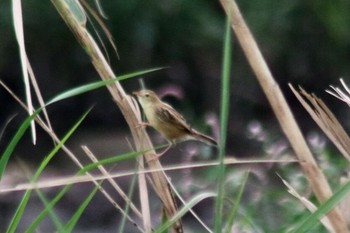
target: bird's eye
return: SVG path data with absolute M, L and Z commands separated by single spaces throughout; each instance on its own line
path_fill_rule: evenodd
M 148 98 L 149 96 L 149 94 L 144 94 L 146 95 L 144 96 Z

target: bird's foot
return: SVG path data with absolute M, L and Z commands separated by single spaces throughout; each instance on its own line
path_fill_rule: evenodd
M 172 147 L 173 147 L 173 144 L 170 144 L 167 148 L 162 151 L 163 152 L 157 153 L 154 155 L 156 156 L 151 159 L 147 161 L 149 162 L 152 161 L 157 160 L 163 155 Z

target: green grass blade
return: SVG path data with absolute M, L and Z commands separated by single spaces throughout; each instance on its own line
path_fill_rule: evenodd
M 214 197 L 218 196 L 214 193 L 212 193 L 206 192 L 208 193 L 203 193 L 198 195 L 193 198 L 174 215 L 168 222 L 164 224 L 153 233 L 162 233 L 172 226 L 172 225 L 188 212 L 194 206 L 201 201 L 208 198 Z
M 17 228 L 21 218 L 23 214 L 30 197 L 32 190 L 26 191 L 20 203 L 18 208 L 17 209 L 14 216 L 11 221 L 9 226 L 6 232 L 9 233 L 13 233 L 15 232 Z
M 69 98 L 88 92 L 102 87 L 111 84 L 115 82 L 124 80 L 142 75 L 159 70 L 164 69 L 164 67 L 161 67 L 157 68 L 149 69 L 142 71 L 135 72 L 128 74 L 119 76 L 119 77 L 108 80 L 99 81 L 87 84 L 74 88 L 73 88 L 58 95 L 52 99 L 46 104 L 48 105 Z
M 65 227 L 65 231 L 63 232 L 67 233 L 72 232 L 76 224 L 80 218 L 82 214 L 86 208 L 93 198 L 100 187 L 100 185 L 96 185 L 92 192 L 89 195 L 80 206 L 78 209 L 66 225 Z M 100 184 L 102 183 L 101 181 Z
M 141 154 L 145 152 L 146 151 L 142 151 L 140 152 L 132 152 L 116 156 L 99 161 L 95 163 L 88 164 L 78 171 L 76 175 L 78 176 L 83 174 L 96 168 L 101 165 L 109 164 L 118 162 L 129 159 L 132 159 Z M 70 189 L 70 188 L 74 185 L 70 184 L 64 187 L 54 198 L 48 205 L 46 205 L 44 210 L 39 214 L 30 227 L 31 231 L 35 230 L 40 223 L 47 215 L 50 211 L 59 201 Z
M 125 225 L 126 221 L 126 216 L 128 214 L 130 207 L 130 201 L 128 201 L 126 204 L 125 209 L 125 213 L 126 215 L 123 215 L 123 216 L 120 223 L 119 231 L 117 231 L 121 233 L 124 232 Z M 132 180 L 128 194 L 128 200 L 132 200 L 131 199 L 134 192 L 136 184 L 137 178 L 138 177 L 136 173 L 135 172 L 135 176 L 134 174 Z
M 58 232 L 64 232 L 64 226 L 61 221 L 58 215 L 51 209 L 49 211 L 49 215 Z M 38 189 L 35 190 L 38 196 L 45 207 L 46 208 L 49 204 L 49 203 L 48 199 L 47 199 L 42 191 Z
M 336 206 L 339 204 L 339 203 L 345 196 L 350 194 L 350 182 L 348 182 L 348 183 L 341 187 L 338 191 L 334 193 L 332 197 L 320 206 L 317 210 L 304 220 L 302 224 L 294 231 L 294 233 L 298 233 L 311 232 L 310 229 L 320 223 L 319 219 L 325 215 L 330 211 Z
M 124 154 L 112 157 L 99 161 L 98 162 L 89 164 L 83 167 L 77 174 L 78 175 L 84 174 L 85 173 L 96 168 L 101 165 L 109 164 L 118 162 L 129 159 L 132 159 L 147 151 L 146 149 L 145 151 L 135 152 L 131 152 Z M 71 184 L 66 186 L 65 186 L 55 197 L 49 204 L 45 205 L 45 209 L 41 212 L 28 228 L 27 231 L 29 232 L 33 232 L 47 215 L 48 214 L 49 214 L 51 210 L 65 194 L 69 191 L 72 186 Z M 159 147 L 163 147 L 166 145 L 163 145 Z M 30 190 L 26 191 L 30 193 Z
M 224 191 L 225 171 L 224 156 L 225 158 L 226 149 L 225 151 L 228 124 L 229 110 L 230 84 L 231 58 L 231 34 L 230 21 L 231 20 L 227 19 L 226 26 L 224 46 L 223 59 L 221 97 L 221 103 L 220 126 L 221 130 L 219 146 L 219 159 L 220 163 L 218 167 L 218 197 L 215 204 L 215 225 L 214 223 L 215 232 L 220 233 L 222 232 L 222 227 L 223 213 Z
M 244 175 L 243 181 L 236 200 L 234 204 L 236 204 L 235 205 L 230 214 L 228 218 L 227 223 L 226 233 L 230 233 L 232 228 L 235 217 L 236 216 L 239 205 L 240 202 L 242 197 L 246 182 L 247 182 L 249 176 L 249 172 L 246 172 L 245 177 Z
M 42 162 L 32 178 L 32 182 L 36 182 L 38 178 L 44 169 L 45 169 L 49 162 L 58 151 L 70 137 L 75 131 L 85 118 L 90 111 L 89 109 L 78 121 L 68 132 L 64 137 L 54 148 L 47 156 Z M 26 191 L 14 215 L 8 228 L 7 233 L 14 233 L 16 230 L 24 212 L 30 197 L 32 190 L 27 190 L 29 191 Z M 30 227 L 28 232 L 32 232 L 37 228 L 34 228 Z
M 135 72 L 128 74 L 119 76 L 118 78 L 110 79 L 112 80 L 100 81 L 84 85 L 74 88 L 56 96 L 47 103 L 47 105 L 69 98 L 88 92 L 107 85 L 111 84 L 115 82 L 124 80 L 142 75 L 159 70 L 164 69 L 164 67 L 157 68 L 149 69 L 142 71 Z M 0 179 L 1 179 L 8 161 L 15 147 L 27 129 L 31 122 L 35 117 L 41 110 L 41 109 L 36 112 L 27 118 L 25 122 L 21 126 L 14 137 L 1 157 L 0 162 Z
M 42 221 L 50 212 L 53 208 L 58 202 L 70 189 L 73 185 L 67 185 L 59 192 L 51 202 L 46 205 L 45 204 L 45 208 L 37 217 L 27 229 L 26 233 L 34 232 Z
M 94 169 L 101 165 L 113 164 L 114 163 L 120 162 L 126 160 L 135 158 L 141 154 L 145 152 L 143 151 L 139 151 L 141 152 L 131 152 L 120 155 L 115 156 L 104 159 L 97 162 L 91 163 L 85 166 L 81 169 L 79 173 L 82 174 L 86 172 Z
M 133 159 L 142 154 L 152 149 L 145 149 L 145 150 L 133 152 L 130 152 L 123 154 L 115 156 L 104 156 L 108 158 L 99 161 L 97 162 L 91 163 L 85 166 L 80 170 L 80 174 L 82 174 L 86 172 L 94 169 L 101 165 L 104 165 L 111 164 L 119 162 L 130 159 Z M 153 149 L 159 149 L 167 146 L 169 145 L 165 144 L 152 148 Z
M 0 181 L 4 173 L 8 162 L 10 157 L 12 154 L 16 146 L 20 140 L 21 139 L 33 120 L 41 110 L 42 109 L 39 109 L 31 115 L 26 118 L 26 119 L 21 125 L 5 150 L 0 159 Z

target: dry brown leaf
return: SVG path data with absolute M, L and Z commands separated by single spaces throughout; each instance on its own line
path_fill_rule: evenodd
M 292 85 L 288 84 L 300 102 L 310 115 L 317 124 L 343 155 L 350 163 L 350 139 L 348 135 L 342 126 L 334 115 L 324 102 L 314 94 L 310 94 L 306 92 L 303 88 L 299 87 L 300 93 L 294 89 Z
M 281 177 L 279 176 L 284 184 L 288 189 L 288 192 L 296 198 L 312 213 L 316 211 L 317 209 L 317 207 L 310 201 L 305 197 L 300 195 L 288 182 Z M 327 216 L 320 218 L 320 220 L 321 222 L 327 230 L 331 233 L 335 232 Z

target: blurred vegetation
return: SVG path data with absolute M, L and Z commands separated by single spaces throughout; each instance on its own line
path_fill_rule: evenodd
M 153 75 L 145 79 L 147 87 L 155 89 L 171 84 L 183 88 L 187 105 L 197 107 L 187 114 L 196 116 L 208 111 L 218 112 L 220 67 L 224 16 L 219 1 L 141 1 L 132 0 L 128 1 L 103 1 L 102 5 L 109 18 L 106 23 L 115 38 L 120 57 L 118 61 L 109 46 L 108 49 L 112 64 L 117 74 L 145 68 L 160 66 L 171 66 L 168 70 Z M 289 97 L 290 93 L 286 86 L 287 82 L 300 84 L 315 91 L 320 92 L 330 84 L 336 83 L 339 77 L 349 77 L 350 43 L 350 17 L 347 12 L 350 2 L 343 0 L 315 2 L 295 1 L 253 1 L 238 1 L 246 19 L 252 30 L 275 77 Z M 61 91 L 76 85 L 99 79 L 86 56 L 49 1 L 23 2 L 25 36 L 28 54 L 40 86 L 45 89 L 44 97 L 48 98 Z M 246 125 L 248 120 L 259 116 L 263 121 L 270 119 L 271 114 L 261 91 L 237 43 L 234 40 L 232 92 L 232 111 L 240 114 L 234 114 L 235 125 Z M 0 6 L 0 55 L 0 78 L 23 96 L 23 86 L 19 63 L 18 50 L 12 25 L 10 1 L 1 1 Z M 64 114 L 85 109 L 92 104 L 100 106 L 93 112 L 98 120 L 94 125 L 98 127 L 103 122 L 110 124 L 120 117 L 115 112 L 108 95 L 103 91 L 63 105 L 57 114 Z M 5 119 L 7 114 L 18 111 L 17 105 L 3 104 L 1 119 Z M 138 84 L 133 81 L 124 83 L 128 91 L 138 89 Z M 9 103 L 9 96 L 1 90 L 0 103 Z
M 112 66 L 118 75 L 150 67 L 169 66 L 169 68 L 144 77 L 147 86 L 158 91 L 170 86 L 181 90 L 184 95 L 184 100 L 169 99 L 191 122 L 204 122 L 204 114 L 210 112 L 219 113 L 221 62 L 225 16 L 218 1 L 201 0 L 171 1 L 109 1 L 102 1 L 102 5 L 109 18 L 105 22 L 115 38 L 121 60 L 118 60 L 105 38 Z M 347 108 L 342 104 L 323 92 L 330 84 L 337 84 L 339 76 L 349 81 L 350 69 L 350 17 L 348 13 L 350 2 L 345 0 L 325 1 L 293 1 L 254 0 L 250 1 L 237 1 L 252 31 L 275 78 L 280 84 L 304 131 L 313 131 L 315 126 L 287 87 L 287 83 L 299 84 L 323 98 L 341 119 L 345 127 L 349 126 Z M 92 66 L 86 55 L 49 1 L 23 1 L 25 39 L 29 58 L 44 96 L 47 100 L 58 93 L 83 83 L 99 80 L 98 75 Z M 233 35 L 231 99 L 231 112 L 229 121 L 228 153 L 261 155 L 270 155 L 272 145 L 280 144 L 280 130 L 278 135 L 273 134 L 279 128 L 260 88 Z M 89 127 L 100 137 L 99 132 L 110 131 L 118 132 L 127 127 L 107 91 L 101 89 L 55 105 L 49 109 L 54 128 L 59 132 L 65 132 L 81 113 L 93 105 L 95 105 L 84 126 Z M 0 1 L 0 78 L 23 98 L 24 92 L 17 43 L 15 39 L 11 15 L 11 1 Z M 252 184 L 252 205 L 249 215 L 269 232 L 289 228 L 279 224 L 291 217 L 287 214 L 275 214 L 254 216 L 262 213 L 255 210 L 260 208 L 267 213 L 273 213 L 273 205 L 259 206 L 254 204 L 259 201 L 260 205 L 265 203 L 264 199 L 276 194 L 277 204 L 283 203 L 285 208 L 296 208 L 285 197 L 285 189 L 281 195 L 270 186 L 266 187 L 267 196 L 261 195 Z M 7 144 L 10 136 L 24 118 L 25 113 L 20 107 L 4 90 L 0 88 L 0 101 L 1 107 L 0 122 L 3 122 L 14 114 L 19 114 L 6 131 L 0 142 L 0 150 Z M 268 135 L 268 139 L 261 140 L 247 137 L 248 125 L 255 120 L 262 122 L 262 126 Z M 291 182 L 305 182 L 304 178 L 287 169 L 279 171 L 290 175 Z M 139 89 L 139 84 L 134 80 L 122 82 L 128 92 Z M 322 156 L 317 159 L 334 160 L 333 150 L 322 147 Z M 329 165 L 327 172 L 333 177 L 339 177 L 340 171 Z M 259 184 L 270 181 L 261 180 L 261 171 L 254 171 L 257 175 L 252 178 Z M 40 139 L 39 143 L 52 145 L 51 141 Z M 283 150 L 278 155 L 291 152 L 282 146 Z M 26 152 L 26 144 L 21 144 L 22 152 Z M 292 216 L 300 219 L 304 216 Z
M 157 91 L 172 87 L 183 93 L 183 99 L 166 98 L 187 117 L 189 122 L 200 128 L 204 127 L 205 113 L 219 113 L 222 39 L 224 31 L 224 14 L 218 1 L 141 1 L 132 0 L 128 1 L 103 1 L 102 5 L 109 18 L 105 22 L 115 39 L 120 59 L 118 60 L 106 38 L 102 35 L 113 68 L 118 75 L 146 68 L 161 66 L 170 66 L 166 70 L 145 76 L 146 86 Z M 316 126 L 305 112 L 287 87 L 287 83 L 300 84 L 308 90 L 315 92 L 330 105 L 345 127 L 349 127 L 347 108 L 323 91 L 330 84 L 338 84 L 338 77 L 344 77 L 346 82 L 349 76 L 350 36 L 349 1 L 341 0 L 316 2 L 294 1 L 253 1 L 238 1 L 243 14 L 251 29 L 275 78 L 281 86 L 304 133 L 312 131 Z M 85 53 L 49 1 L 35 1 L 23 3 L 25 37 L 28 56 L 46 100 L 60 92 L 81 84 L 100 80 Z M 228 144 L 228 153 L 247 154 L 259 153 L 261 146 L 242 136 L 246 132 L 248 124 L 255 120 L 261 121 L 268 128 L 280 136 L 281 132 L 266 100 L 237 42 L 233 36 L 231 103 Z M 100 90 L 50 107 L 49 111 L 54 128 L 59 132 L 64 132 L 72 121 L 72 117 L 95 105 L 87 124 L 90 128 L 104 132 L 109 131 L 112 126 L 116 131 L 127 129 L 122 117 L 106 90 Z M 24 92 L 18 50 L 12 23 L 10 1 L 1 1 L 0 6 L 0 55 L 0 78 L 23 98 Z M 19 114 L 4 135 L 2 143 L 6 144 L 9 133 L 24 117 L 25 113 L 4 90 L 0 90 L 0 101 L 2 108 L 0 119 L 2 123 L 14 114 Z M 122 82 L 128 92 L 141 88 L 135 80 Z M 242 147 L 242 143 L 249 145 L 250 151 Z M 95 2 L 89 1 L 93 7 Z M 29 138 L 26 145 L 30 146 Z M 99 28 L 95 21 L 95 28 Z

